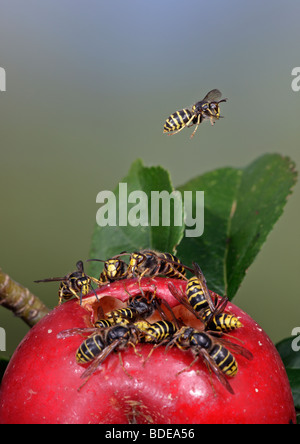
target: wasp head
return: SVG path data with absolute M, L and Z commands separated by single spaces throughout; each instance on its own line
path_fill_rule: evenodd
M 90 291 L 90 285 L 91 281 L 90 280 L 87 276 L 83 276 L 83 277 L 77 279 L 76 284 L 78 288 L 83 296 L 87 295 Z
M 118 274 L 121 266 L 121 262 L 117 259 L 111 259 L 105 262 L 105 268 L 107 275 L 109 279 L 114 279 L 118 277 Z
M 134 277 L 136 268 L 140 266 L 146 259 L 145 255 L 141 253 L 133 253 L 130 258 L 129 267 L 133 275 Z

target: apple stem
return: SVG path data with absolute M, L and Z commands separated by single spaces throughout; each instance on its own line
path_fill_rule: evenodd
M 18 317 L 22 319 L 28 326 L 32 327 L 41 320 L 44 316 L 50 312 L 50 309 L 45 306 L 40 299 L 20 284 L 11 279 L 10 276 L 5 273 L 0 268 L 0 304 L 13 312 Z

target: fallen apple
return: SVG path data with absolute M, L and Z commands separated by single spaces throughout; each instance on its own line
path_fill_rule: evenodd
M 243 327 L 232 332 L 226 339 L 241 345 L 250 351 L 254 357 L 251 362 L 240 355 L 235 355 L 239 368 L 236 376 L 229 380 L 235 394 L 230 393 L 200 358 L 193 366 L 189 367 L 194 358 L 191 353 L 174 347 L 166 351 L 164 345 L 155 349 L 147 363 L 143 366 L 143 358 L 147 357 L 152 348 L 151 344 L 138 344 L 138 353 L 130 346 L 121 352 L 121 363 L 118 353 L 112 352 L 86 382 L 81 377 L 89 364 L 79 365 L 75 358 L 76 351 L 88 335 L 75 334 L 62 339 L 58 336 L 60 332 L 75 328 L 92 328 L 101 307 L 104 312 L 123 306 L 129 295 L 136 295 L 143 291 L 156 291 L 156 295 L 168 302 L 176 315 L 189 325 L 198 327 L 199 321 L 171 295 L 168 286 L 171 280 L 166 278 L 148 279 L 144 278 L 139 285 L 136 280 L 119 281 L 97 290 L 97 299 L 93 293 L 84 298 L 82 306 L 76 299 L 64 303 L 42 319 L 25 337 L 14 354 L 5 373 L 0 389 L 0 424 L 128 424 L 133 423 L 170 424 L 235 423 L 297 423 L 291 391 L 283 364 L 273 343 L 255 321 L 233 304 L 229 303 L 226 309 L 241 320 Z M 172 281 L 177 288 L 185 288 L 185 282 L 173 279 Z

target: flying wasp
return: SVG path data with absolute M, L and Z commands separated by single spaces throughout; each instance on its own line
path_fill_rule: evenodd
M 235 394 L 229 382 L 226 377 L 234 377 L 238 371 L 238 365 L 236 359 L 230 351 L 237 353 L 249 360 L 253 360 L 253 356 L 251 352 L 243 347 L 228 340 L 226 340 L 220 337 L 216 337 L 203 331 L 199 331 L 186 326 L 180 329 L 173 337 L 167 346 L 167 350 L 171 347 L 175 345 L 181 350 L 186 351 L 190 350 L 195 358 L 189 366 L 179 372 L 178 375 L 186 371 L 196 363 L 201 356 L 208 368 L 214 372 L 218 379 L 231 394 Z
M 186 293 L 181 292 L 170 282 L 168 286 L 170 291 L 175 298 L 205 324 L 205 329 L 208 329 L 216 331 L 228 332 L 243 326 L 239 319 L 232 315 L 224 312 L 229 299 L 225 296 L 218 305 L 213 301 L 209 290 L 207 286 L 205 278 L 201 269 L 197 263 L 193 263 L 195 276 L 188 280 L 186 288 Z
M 205 119 L 209 119 L 212 125 L 220 118 L 220 109 L 219 104 L 228 100 L 226 99 L 221 100 L 222 93 L 218 89 L 214 89 L 207 94 L 202 100 L 196 103 L 190 108 L 185 108 L 170 115 L 167 119 L 164 125 L 164 133 L 172 134 L 176 134 L 183 130 L 185 127 L 189 127 L 196 125 L 195 129 L 190 137 L 193 138 L 201 122 Z
M 124 252 L 119 255 L 115 256 L 115 258 L 125 255 L 130 255 L 130 260 L 127 272 L 127 277 L 134 277 L 138 276 L 141 280 L 142 277 L 153 277 L 161 275 L 166 277 L 180 279 L 186 279 L 185 274 L 185 268 L 177 257 L 170 253 L 163 253 L 152 250 L 145 249 L 138 252 L 128 253 L 129 252 Z
M 59 292 L 59 304 L 60 306 L 63 300 L 68 300 L 75 296 L 76 298 L 80 300 L 80 305 L 82 302 L 82 297 L 88 294 L 89 292 L 94 291 L 91 284 L 92 281 L 98 284 L 99 281 L 94 278 L 87 275 L 84 271 L 83 261 L 78 261 L 76 265 L 77 271 L 70 273 L 63 277 L 56 277 L 33 281 L 36 283 L 47 282 L 60 281 Z

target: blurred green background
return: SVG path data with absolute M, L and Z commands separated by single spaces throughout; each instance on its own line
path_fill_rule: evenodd
M 49 306 L 56 306 L 58 284 L 33 284 L 34 279 L 64 275 L 73 270 L 77 259 L 87 259 L 97 210 L 96 197 L 100 191 L 114 188 L 127 173 L 131 163 L 140 156 L 147 166 L 160 164 L 170 170 L 174 186 L 179 185 L 204 172 L 223 166 L 245 166 L 264 153 L 278 152 L 291 157 L 300 169 L 299 130 L 300 94 L 291 90 L 292 69 L 300 65 L 299 47 L 300 37 L 299 21 L 300 3 L 295 0 L 207 1 L 193 0 L 184 2 L 164 0 L 147 2 L 135 0 L 96 1 L 52 0 L 6 0 L 1 3 L 0 30 L 0 66 L 6 69 L 8 91 L 0 93 L 1 122 L 0 229 L 0 267 L 39 296 Z M 298 280 L 300 249 L 298 229 L 300 213 L 299 202 L 300 190 L 298 184 L 286 207 L 284 214 L 272 232 L 258 257 L 249 270 L 235 301 L 239 305 L 257 320 L 275 342 L 291 334 L 293 328 L 300 325 L 299 290 Z M 208 123 L 200 127 L 193 141 L 189 140 L 190 131 L 186 130 L 174 137 L 163 136 L 163 123 L 170 113 L 192 104 L 214 88 L 219 88 L 229 100 L 222 108 L 223 118 L 212 128 Z M 5 309 L 0 307 L 0 326 L 7 330 L 7 355 L 11 354 L 28 328 Z

